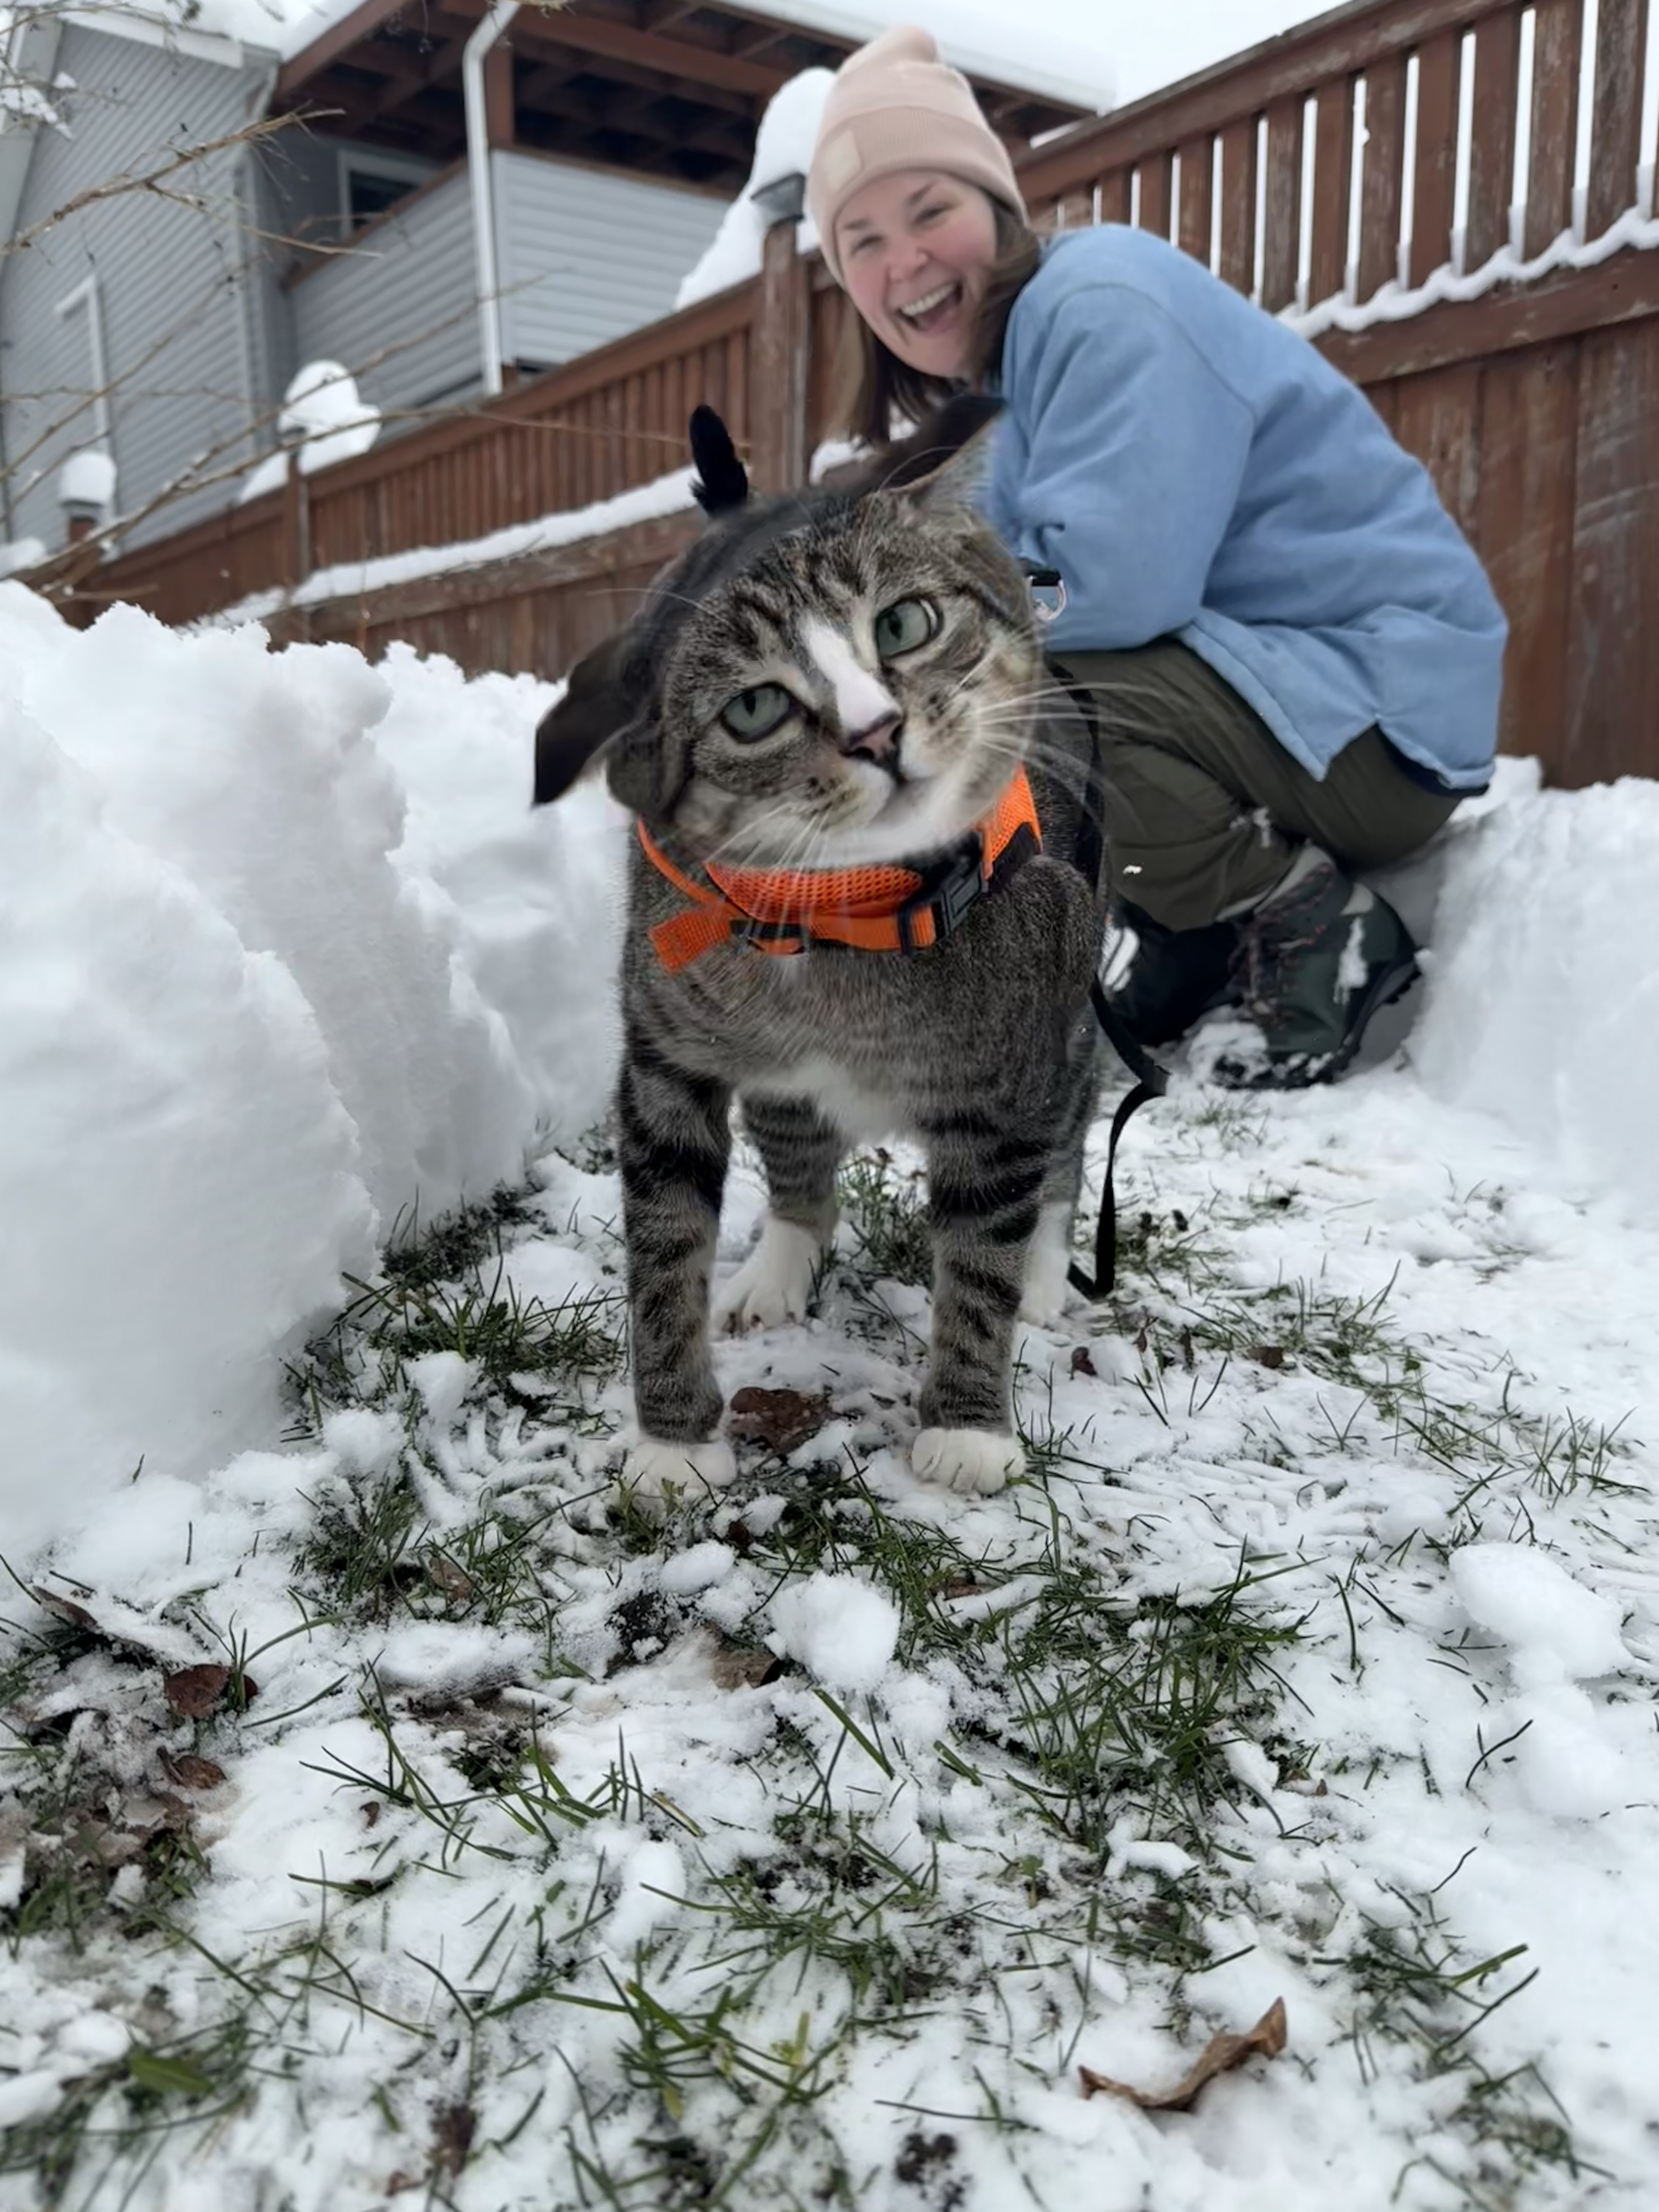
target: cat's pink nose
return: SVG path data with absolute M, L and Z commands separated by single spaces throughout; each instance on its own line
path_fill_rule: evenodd
M 903 726 L 903 715 L 896 707 L 843 737 L 841 749 L 848 757 L 867 759 L 878 764 L 890 765 L 896 757 Z

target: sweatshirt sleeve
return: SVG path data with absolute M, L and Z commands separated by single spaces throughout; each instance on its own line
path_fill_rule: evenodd
M 1255 428 L 1250 412 L 1164 307 L 1132 287 L 1098 283 L 1071 291 L 1004 367 L 1016 435 L 1001 453 L 987 501 L 988 516 L 1016 555 L 1056 568 L 1065 580 L 1068 605 L 1051 634 L 1054 645 L 1107 650 L 1133 647 L 1189 624 L 1201 609 L 1208 573 L 1234 512 Z

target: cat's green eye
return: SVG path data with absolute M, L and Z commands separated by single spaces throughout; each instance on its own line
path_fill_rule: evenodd
M 880 658 L 888 659 L 915 650 L 937 635 L 941 623 L 938 611 L 930 602 L 918 598 L 896 602 L 877 615 L 873 627 L 874 643 Z
M 793 711 L 794 703 L 789 693 L 781 685 L 768 684 L 748 689 L 734 696 L 722 710 L 720 719 L 726 732 L 740 739 L 759 739 L 777 729 Z

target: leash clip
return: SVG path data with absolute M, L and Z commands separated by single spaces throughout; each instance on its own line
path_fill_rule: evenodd
M 1054 621 L 1065 611 L 1067 602 L 1066 586 L 1060 571 L 1053 567 L 1023 560 L 1020 564 L 1026 578 L 1033 611 L 1039 623 L 1046 624 Z

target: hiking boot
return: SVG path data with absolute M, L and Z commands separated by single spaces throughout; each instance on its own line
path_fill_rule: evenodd
M 1306 846 L 1287 879 L 1241 921 L 1235 973 L 1237 1004 L 1262 1040 L 1261 1054 L 1220 1059 L 1214 1068 L 1215 1079 L 1233 1088 L 1293 1088 L 1334 1079 L 1357 1054 L 1371 1018 L 1405 990 L 1418 975 L 1415 945 L 1396 912 L 1368 886 L 1352 882 L 1318 848 Z
M 1125 975 L 1106 988 L 1108 1000 L 1139 1042 L 1148 1047 L 1158 1047 L 1182 1036 L 1206 1012 L 1237 1000 L 1231 970 L 1239 944 L 1239 924 L 1223 921 L 1188 931 L 1170 931 L 1132 904 L 1121 902 L 1116 918 L 1136 933 L 1137 945 Z

